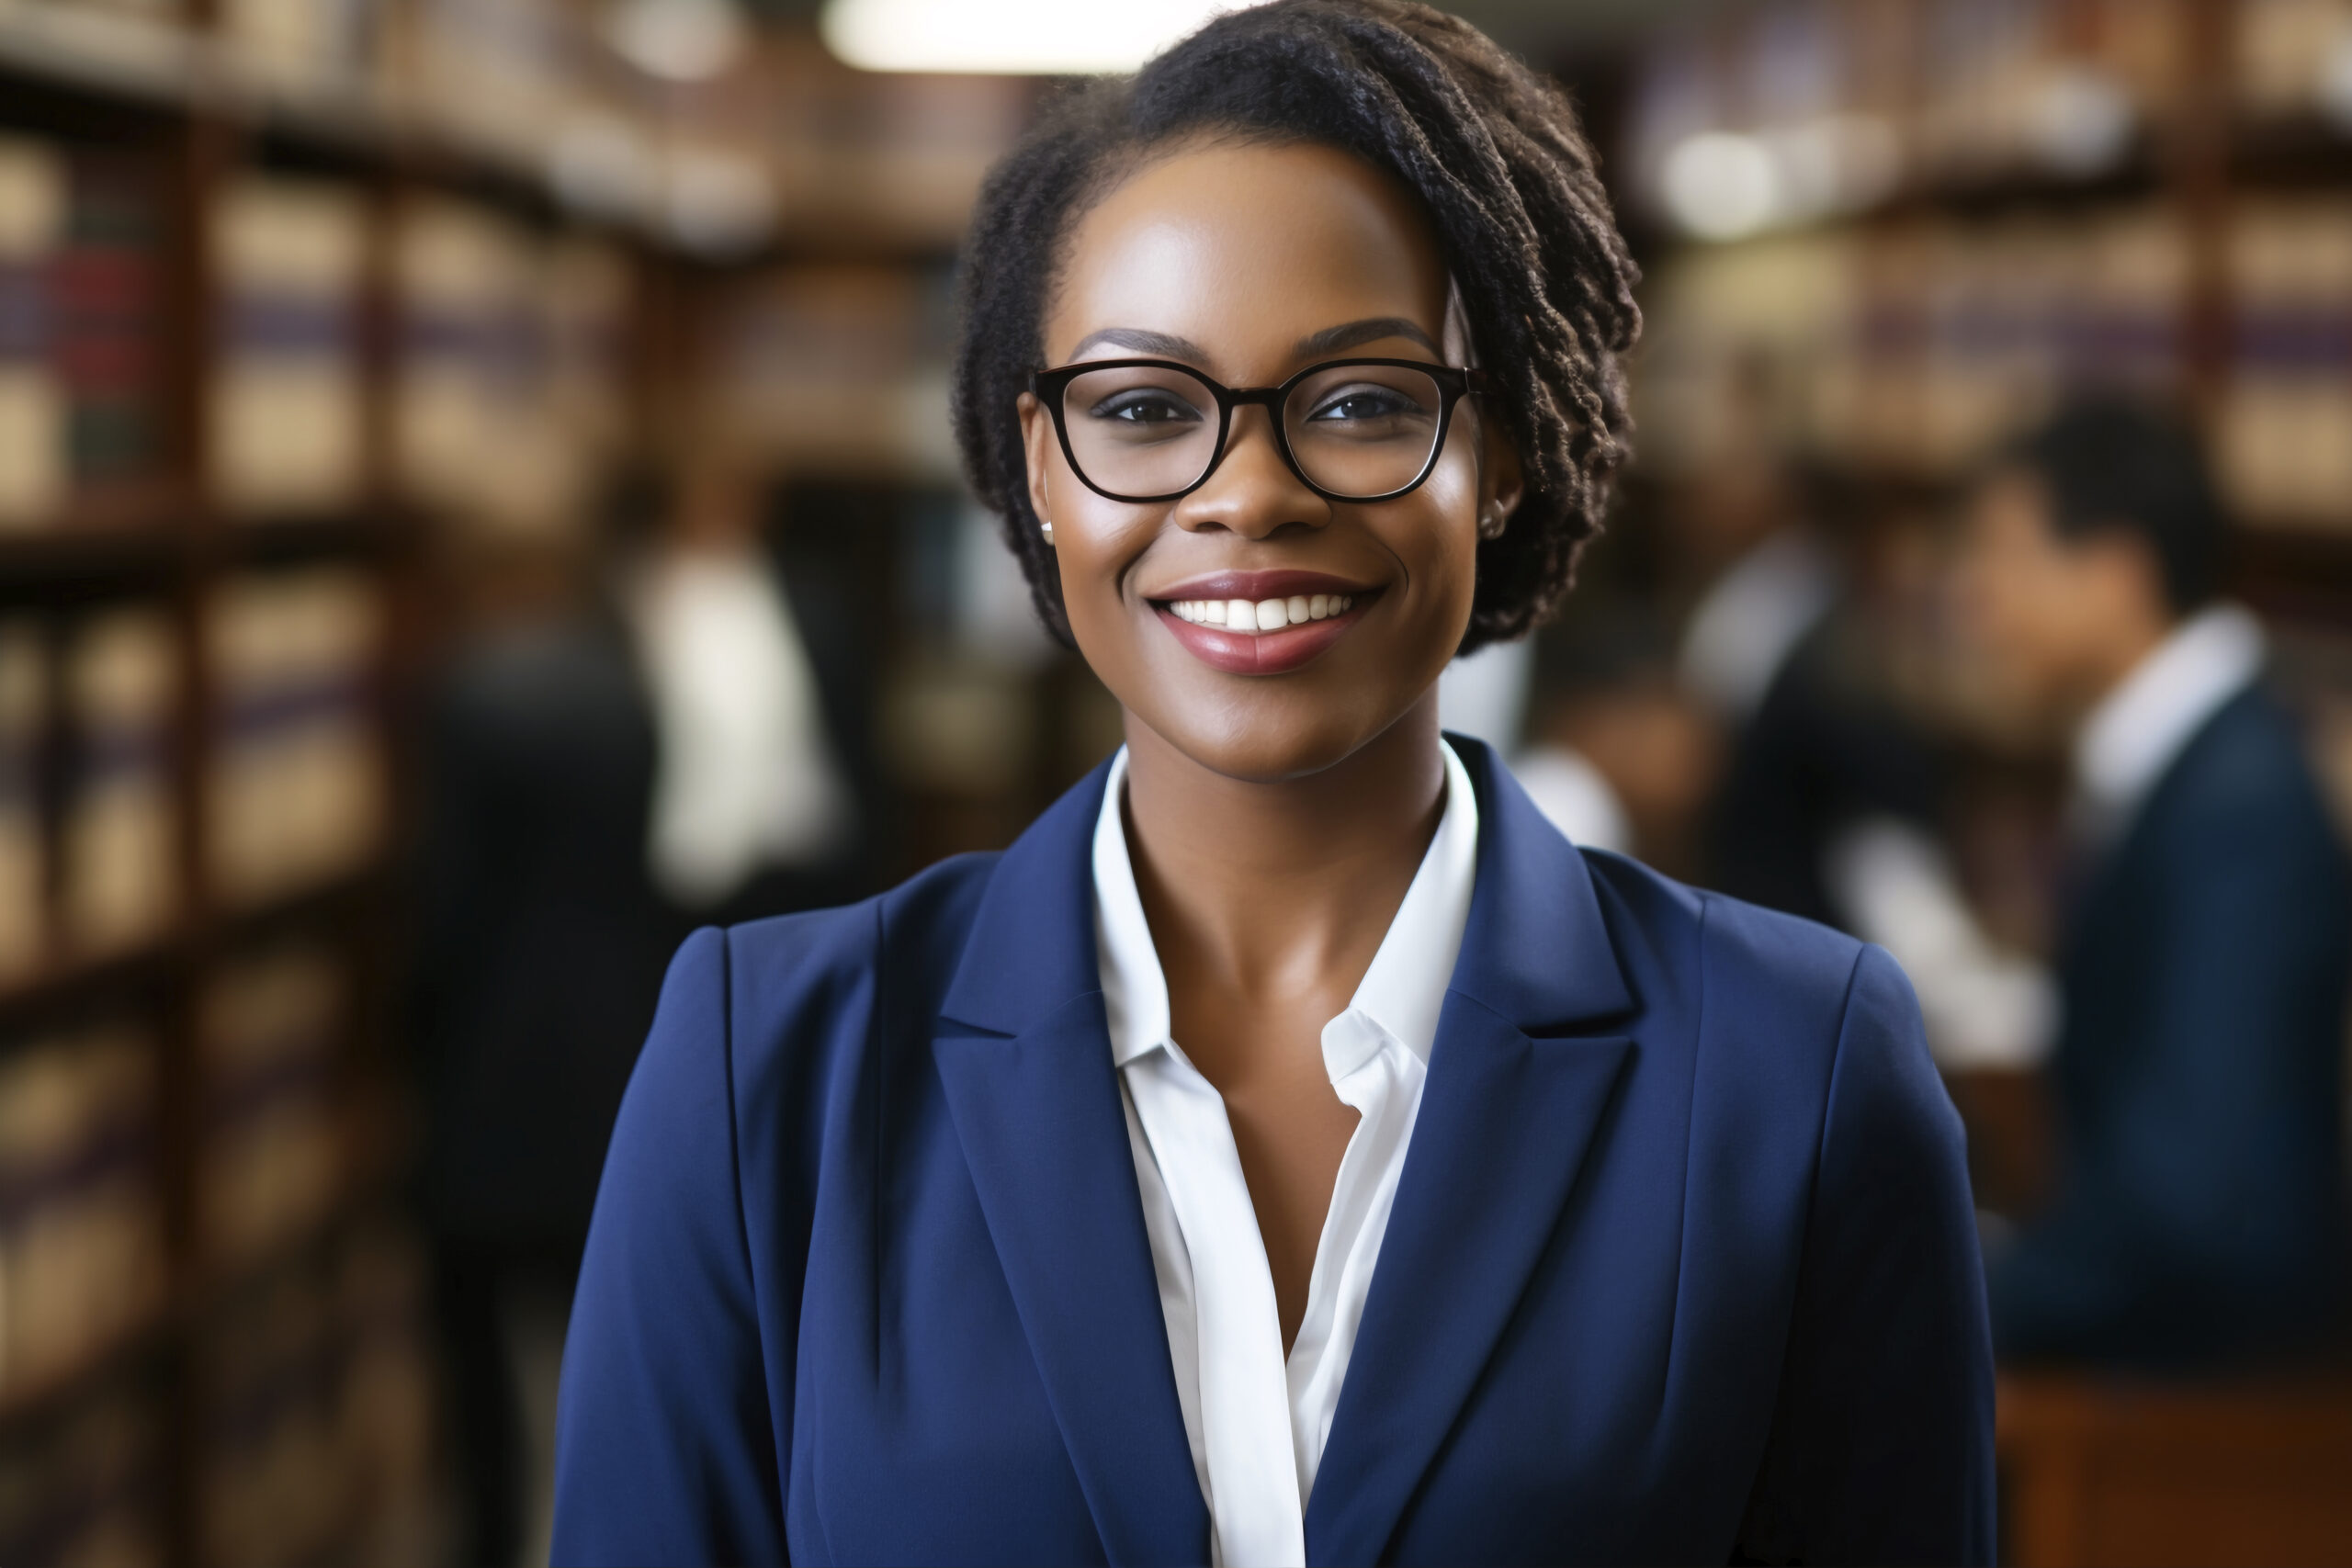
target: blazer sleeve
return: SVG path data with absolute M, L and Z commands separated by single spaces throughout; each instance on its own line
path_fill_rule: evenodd
M 553 1562 L 659 1564 L 785 1562 L 780 1486 L 738 1174 L 726 936 L 708 928 L 689 938 L 672 964 L 653 1025 L 617 1116 L 587 1242 L 565 1348 L 559 1402 L 552 1553 Z
M 1990 1563 L 1995 1551 L 1994 1380 L 1984 1279 L 1961 1126 L 1927 1053 L 1923 1026 L 1908 981 L 1883 949 L 1864 948 L 1851 978 L 1832 1074 L 1794 1313 L 1770 1439 L 1739 1543 L 1742 1556 L 1760 1562 Z

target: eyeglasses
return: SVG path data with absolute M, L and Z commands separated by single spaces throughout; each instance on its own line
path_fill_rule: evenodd
M 1050 412 L 1064 455 L 1081 481 L 1106 499 L 1128 502 L 1172 502 L 1202 486 L 1223 460 L 1236 408 L 1255 403 L 1268 409 L 1277 449 L 1294 474 L 1324 500 L 1373 502 L 1400 497 L 1419 487 L 1433 470 L 1458 400 L 1485 389 L 1484 371 L 1392 359 L 1346 359 L 1311 366 L 1275 388 L 1228 388 L 1179 363 L 1156 359 L 1085 361 L 1031 374 L 1029 389 Z

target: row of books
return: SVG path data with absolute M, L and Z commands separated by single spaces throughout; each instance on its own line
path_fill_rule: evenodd
M 1635 95 L 1631 154 L 1639 187 L 1669 199 L 1675 153 L 1696 137 L 1726 132 L 1747 137 L 1785 221 L 1869 203 L 1902 185 L 1962 184 L 2029 171 L 2079 176 L 2109 171 L 2152 144 L 2154 130 L 2196 93 L 2190 79 L 2210 69 L 2226 73 L 2220 93 L 2244 120 L 2320 120 L 2352 137 L 2352 0 L 2238 0 L 2222 13 L 2223 38 L 2210 37 L 2196 0 L 1775 0 L 1709 14 L 1657 44 L 1643 68 Z
M 206 1561 L 275 1568 L 323 1561 L 391 1564 L 426 1561 L 436 1555 L 433 1509 L 433 1412 L 420 1259 L 399 1233 L 369 1225 L 219 1316 L 197 1344 L 205 1413 L 198 1499 Z
M 136 1022 L 119 1021 L 9 1047 L 0 1058 L 0 1400 L 44 1390 L 160 1314 L 169 1287 L 157 1160 L 158 1057 L 153 1036 Z
M 150 1565 L 165 1562 L 164 1515 L 167 1500 L 161 1405 L 152 1391 L 127 1378 L 108 1384 L 38 1427 L 0 1435 L 0 1561 L 15 1563 Z
M 402 334 L 392 413 L 394 459 L 400 485 L 418 499 L 465 518 L 514 527 L 541 526 L 576 514 L 624 434 L 630 270 L 623 255 L 593 240 L 550 242 L 481 207 L 447 200 L 420 203 L 404 212 L 392 245 Z
M 12 1397 L 50 1387 L 160 1314 L 169 1285 L 159 1157 L 159 1040 L 141 1020 L 127 1017 L 0 1045 L 0 1408 Z M 225 1280 L 314 1234 L 350 1190 L 341 1045 L 350 1023 L 345 960 L 329 944 L 301 940 L 224 959 L 204 983 L 199 998 L 195 1079 L 199 1105 L 194 1204 L 196 1272 L 203 1280 Z
M 181 833 L 174 773 L 184 672 L 173 620 L 164 606 L 134 603 L 74 617 L 28 612 L 0 618 L 0 988 L 40 973 L 49 964 L 107 956 L 155 939 L 169 930 L 182 908 Z M 205 615 L 216 700 L 201 739 L 208 813 L 198 843 L 215 897 L 235 908 L 358 870 L 379 844 L 386 807 L 376 671 L 380 610 L 376 588 L 363 572 L 322 567 L 232 580 Z
M 958 472 L 947 405 L 947 363 L 953 341 L 948 281 L 943 268 L 909 265 L 808 264 L 782 266 L 740 281 L 714 317 L 709 383 L 713 416 L 705 427 L 709 435 L 796 475 L 930 480 L 954 487 Z
M 540 522 L 577 508 L 622 432 L 630 273 L 624 253 L 586 238 L 554 239 L 460 200 L 421 201 L 390 219 L 356 188 L 326 181 L 252 175 L 227 184 L 205 220 L 217 301 L 203 402 L 207 478 L 215 498 L 238 515 L 315 515 L 353 506 L 370 484 L 366 333 L 371 254 L 390 249 L 394 308 L 391 461 L 394 488 L 469 517 Z M 170 264 L 164 230 L 138 167 L 32 138 L 0 136 L 0 530 L 54 525 L 78 498 L 156 473 L 165 386 L 158 372 L 159 286 Z
M 1689 252 L 1657 273 L 1642 380 L 1645 452 L 1655 462 L 1702 461 L 1736 378 L 1769 367 L 1789 442 L 1862 467 L 1954 472 L 2072 388 L 2101 384 L 2177 394 L 2188 389 L 2194 289 L 2189 233 L 2176 209 L 2156 202 L 2102 208 L 2086 216 L 1928 221 L 1895 227 L 1809 231 Z M 2233 211 L 2223 253 L 2230 278 L 2224 375 L 2211 437 L 2229 498 L 2243 517 L 2264 524 L 2352 527 L 2352 203 L 2310 197 L 2242 202 Z
M 351 1024 L 345 961 L 332 947 L 314 941 L 299 941 L 242 957 L 216 974 L 201 998 L 198 1042 L 202 1102 L 202 1152 L 196 1190 L 197 1224 L 204 1267 L 214 1275 L 249 1264 L 313 1231 L 345 1197 L 350 1178 L 339 1046 Z
M 312 1256 L 295 1260 L 211 1314 L 195 1338 L 202 1442 L 196 1498 L 202 1561 L 274 1568 L 322 1561 L 391 1566 L 432 1560 L 441 1546 L 435 1503 L 432 1377 L 418 1258 L 396 1229 L 372 1224 Z M 146 1564 L 166 1562 L 165 1408 L 156 1391 L 128 1375 L 111 1379 L 34 1425 L 0 1432 L 0 1561 L 15 1563 Z
M 546 186 L 566 206 L 692 251 L 723 253 L 759 244 L 785 224 L 849 222 L 872 240 L 952 245 L 987 165 L 1019 135 L 1032 104 L 1029 84 L 1004 76 L 894 78 L 855 71 L 830 56 L 808 28 L 753 29 L 748 13 L 657 0 L 588 6 L 567 0 L 223 0 L 198 8 L 169 0 L 0 0 L 0 49 L 16 34 L 39 41 L 38 53 L 128 63 L 160 92 L 194 80 L 239 96 L 259 118 L 286 113 L 334 122 L 341 141 L 431 141 Z

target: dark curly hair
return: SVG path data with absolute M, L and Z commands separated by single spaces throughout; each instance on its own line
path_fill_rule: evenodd
M 954 427 L 975 492 L 999 516 L 1047 627 L 1069 643 L 1059 578 L 1029 501 L 1016 401 L 1042 360 L 1042 322 L 1066 237 L 1080 215 L 1153 150 L 1198 134 L 1333 145 L 1385 170 L 1420 197 L 1458 287 L 1472 339 L 1498 389 L 1486 402 L 1514 438 L 1525 469 L 1526 493 L 1509 528 L 1479 545 L 1476 596 L 1462 651 L 1521 636 L 1550 615 L 1569 589 L 1583 545 L 1597 532 L 1631 426 L 1620 359 L 1639 333 L 1635 267 L 1615 226 L 1588 145 L 1566 95 L 1462 20 L 1404 0 L 1280 0 L 1217 18 L 1127 77 L 1067 91 L 984 183 L 960 265 L 963 332 L 952 378 Z

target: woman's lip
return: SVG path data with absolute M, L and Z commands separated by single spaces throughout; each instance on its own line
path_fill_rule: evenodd
M 1182 620 L 1163 605 L 1155 605 L 1158 616 L 1187 651 L 1212 667 L 1228 673 L 1268 676 L 1296 669 L 1315 659 L 1357 624 L 1368 606 L 1361 601 L 1344 614 L 1263 633 L 1234 632 L 1219 626 Z M 1282 573 L 1251 574 L 1270 578 L 1285 575 Z
M 1154 604 L 1195 600 L 1261 600 L 1320 594 L 1361 596 L 1374 592 L 1376 586 L 1327 573 L 1298 570 L 1228 570 L 1200 575 L 1143 595 Z

